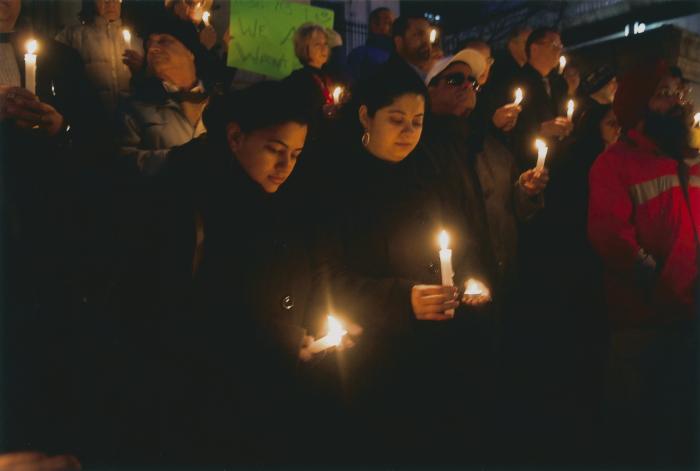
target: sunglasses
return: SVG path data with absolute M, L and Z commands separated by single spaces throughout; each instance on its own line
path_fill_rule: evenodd
M 476 92 L 479 92 L 480 86 L 477 80 L 474 76 L 470 75 L 466 77 L 461 73 L 454 73 L 442 77 L 448 85 L 457 87 L 461 86 L 466 82 L 470 84 L 472 89 Z

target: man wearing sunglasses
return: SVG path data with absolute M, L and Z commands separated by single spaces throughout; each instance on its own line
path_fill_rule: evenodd
M 486 228 L 495 260 L 495 271 L 497 275 L 497 290 L 502 296 L 510 291 L 509 287 L 514 281 L 518 223 L 526 221 L 543 206 L 542 192 L 548 182 L 548 171 L 544 169 L 536 171 L 530 168 L 521 173 L 517 167 L 515 158 L 502 141 L 496 138 L 496 128 L 486 127 L 477 121 L 483 119 L 483 115 L 472 115 L 477 103 L 478 77 L 487 77 L 488 59 L 482 50 L 467 48 L 452 57 L 436 64 L 427 80 L 431 103 L 432 121 L 427 130 L 426 142 L 430 148 L 453 142 L 452 154 L 447 151 L 442 152 L 466 166 L 469 178 L 463 178 L 467 186 L 474 187 L 479 202 L 472 205 L 484 211 L 488 222 Z M 518 105 L 505 105 L 516 108 L 513 124 L 517 118 Z M 440 143 L 434 137 L 441 134 Z

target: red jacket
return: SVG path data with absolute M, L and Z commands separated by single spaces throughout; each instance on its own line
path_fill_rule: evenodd
M 589 174 L 590 192 L 588 229 L 589 239 L 604 261 L 611 321 L 619 325 L 636 325 L 691 316 L 695 281 L 697 276 L 696 243 L 693 227 L 693 219 L 700 232 L 700 156 L 686 161 L 690 164 L 689 192 L 690 210 L 686 201 L 678 175 L 678 161 L 661 154 L 653 142 L 637 131 L 631 130 L 623 140 L 610 147 L 597 158 Z M 656 271 L 650 267 L 655 260 Z

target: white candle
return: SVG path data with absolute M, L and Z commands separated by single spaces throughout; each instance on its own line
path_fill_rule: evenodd
M 331 315 L 327 315 L 328 325 L 328 331 L 325 336 L 315 341 L 310 345 L 309 349 L 312 354 L 318 353 L 329 348 L 339 346 L 342 340 L 343 336 L 347 334 L 347 330 L 345 330 L 343 326 L 336 318 Z
M 437 29 L 433 28 L 430 32 L 430 43 L 433 44 L 436 42 L 437 38 Z
M 336 86 L 333 91 L 333 101 L 335 105 L 339 104 L 343 93 L 343 87 L 339 86 Z
M 699 112 L 694 115 L 694 122 L 693 127 L 697 127 L 700 126 L 700 112 Z
M 538 152 L 538 156 L 536 165 L 535 170 L 539 170 L 543 169 L 548 150 L 548 148 L 544 141 L 540 139 L 536 139 L 535 144 L 536 149 L 537 148 Z
M 517 88 L 514 95 L 515 97 L 515 99 L 513 103 L 514 105 L 518 105 L 522 102 L 523 98 L 523 93 L 521 88 Z
M 130 31 L 126 28 L 125 27 L 122 31 L 122 35 L 125 43 L 125 49 L 131 49 L 131 35 Z
M 567 104 L 567 117 L 570 121 L 572 119 L 574 111 L 574 102 L 573 100 L 569 100 Z
M 442 285 L 447 286 L 454 286 L 453 278 L 454 274 L 452 267 L 452 250 L 448 249 L 449 237 L 447 233 L 444 229 L 439 236 L 440 248 L 439 253 L 441 268 Z M 454 310 L 450 309 L 444 313 L 450 316 L 454 316 Z
M 32 39 L 26 43 L 26 50 L 28 52 L 24 55 L 25 67 L 25 88 L 32 93 L 36 95 L 36 63 L 37 57 L 36 52 L 38 48 L 38 44 L 36 40 Z
M 559 74 L 563 74 L 567 62 L 566 57 L 562 55 L 559 59 Z
M 464 284 L 466 285 L 465 294 L 468 295 L 474 296 L 483 294 L 480 283 L 476 279 L 471 278 Z
M 205 26 L 209 27 L 210 25 L 210 15 L 211 15 L 209 11 L 204 11 L 203 16 L 202 14 L 202 19 L 205 25 Z

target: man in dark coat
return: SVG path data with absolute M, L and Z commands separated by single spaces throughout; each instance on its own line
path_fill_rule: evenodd
M 366 44 L 353 49 L 348 56 L 347 62 L 354 80 L 360 80 L 368 78 L 376 72 L 379 66 L 387 61 L 393 49 L 391 30 L 394 19 L 393 13 L 387 7 L 380 7 L 371 12 L 369 18 L 369 31 Z

